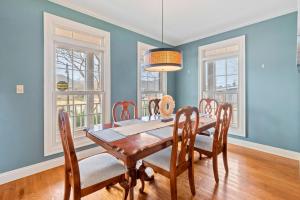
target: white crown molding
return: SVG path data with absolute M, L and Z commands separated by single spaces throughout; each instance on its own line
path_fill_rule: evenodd
M 41 172 L 46 170 L 60 166 L 64 164 L 64 157 L 59 157 L 54 159 L 53 159 L 35 164 L 28 166 L 16 169 L 11 171 L 5 172 L 0 174 L 0 185 L 22 178 Z M 96 147 L 81 151 L 77 153 L 77 157 L 78 159 L 82 159 L 96 154 L 101 153 L 104 151 L 101 147 Z
M 93 17 L 112 24 L 126 29 L 142 35 L 153 39 L 158 41 L 162 41 L 161 40 L 160 36 L 157 36 L 139 29 L 128 24 L 124 24 L 124 23 L 117 20 L 112 19 L 104 16 L 100 14 L 94 12 L 88 9 L 83 8 L 75 4 L 70 1 L 62 0 L 47 0 L 50 2 L 63 6 L 76 11 Z M 173 41 L 168 39 L 164 39 L 166 44 L 172 45 L 176 44 L 176 41 Z
M 256 150 L 271 154 L 287 158 L 299 161 L 299 168 L 300 166 L 300 153 L 298 152 L 287 150 L 271 146 L 261 144 L 235 138 L 229 137 L 228 139 L 228 143 Z
M 297 11 L 297 8 L 293 8 L 289 9 L 275 13 L 269 14 L 264 15 L 266 16 L 253 18 L 245 22 L 241 23 L 236 23 L 228 24 L 227 23 L 226 28 L 221 28 L 214 31 L 210 31 L 203 33 L 195 34 L 195 36 L 188 38 L 182 41 L 175 44 L 177 46 L 192 42 L 199 40 L 219 34 L 234 30 L 240 28 L 255 24 L 261 22 L 274 18 L 281 16 Z

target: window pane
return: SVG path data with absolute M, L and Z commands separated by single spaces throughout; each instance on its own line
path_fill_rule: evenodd
M 73 66 L 74 70 L 85 71 L 87 66 L 87 57 L 86 53 L 78 51 L 73 51 Z
M 224 76 L 217 76 L 216 79 L 216 91 L 219 91 L 226 90 L 226 77 Z
M 233 105 L 238 104 L 238 94 L 236 93 L 229 93 L 231 94 L 226 94 L 226 102 L 233 104 Z
M 238 75 L 229 75 L 231 76 L 227 76 L 227 90 L 236 90 L 238 87 Z
M 73 70 L 73 86 L 72 90 L 78 90 L 82 91 L 85 90 L 85 71 L 81 71 Z
M 226 60 L 222 59 L 224 60 L 219 60 L 215 61 L 215 64 L 216 76 L 226 75 Z
M 66 69 L 66 70 L 68 69 L 72 69 L 72 50 L 68 49 L 60 48 L 56 48 L 56 67 L 59 68 Z
M 144 91 L 160 91 L 160 73 L 158 72 L 151 72 L 143 71 L 141 75 L 141 90 Z
M 227 61 L 227 75 L 237 75 L 238 73 L 238 57 L 234 57 L 232 58 L 228 58 Z

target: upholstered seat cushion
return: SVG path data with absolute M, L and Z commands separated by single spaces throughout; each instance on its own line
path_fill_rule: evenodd
M 203 133 L 210 136 L 214 134 L 215 130 L 215 128 L 211 128 L 207 130 L 202 132 Z
M 196 135 L 195 143 L 194 147 L 200 149 L 207 151 L 212 152 L 213 144 L 213 138 L 208 136 L 200 135 Z
M 109 179 L 120 175 L 125 173 L 126 171 L 125 167 L 124 166 L 121 162 L 111 155 L 107 153 L 103 153 L 101 154 L 95 155 L 79 161 L 79 166 L 81 183 L 81 187 L 82 189 L 104 181 Z
M 144 161 L 145 161 L 156 166 L 161 168 L 167 171 L 170 171 L 170 163 L 172 150 L 172 146 L 170 147 L 169 147 L 160 151 L 145 158 Z

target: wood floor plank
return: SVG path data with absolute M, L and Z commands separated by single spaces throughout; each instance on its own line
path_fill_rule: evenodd
M 193 197 L 190 192 L 187 173 L 184 173 L 178 177 L 178 199 L 211 200 L 209 199 L 224 200 L 300 200 L 300 187 L 299 162 L 265 153 L 233 145 L 229 145 L 229 174 L 226 176 L 221 155 L 219 158 L 219 173 L 220 181 L 218 185 L 215 184 L 212 168 L 212 163 L 210 159 L 195 160 L 195 173 L 196 195 Z M 63 167 L 58 167 L 53 169 L 21 179 L 0 186 L 0 200 L 63 200 L 63 174 Z M 140 194 L 138 190 L 140 186 L 140 182 L 135 189 L 135 195 L 136 199 L 144 200 L 149 199 L 153 200 L 170 199 L 169 179 L 155 173 L 155 180 L 153 184 L 146 183 L 145 194 Z M 83 200 L 91 200 L 102 199 L 109 200 L 122 199 L 123 191 L 121 187 L 117 185 L 108 190 L 104 189 L 88 196 L 84 197 Z

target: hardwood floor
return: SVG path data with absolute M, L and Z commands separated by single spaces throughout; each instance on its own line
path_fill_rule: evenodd
M 299 163 L 295 161 L 257 151 L 230 145 L 229 148 L 229 174 L 226 178 L 221 155 L 219 158 L 219 176 L 220 180 L 219 185 L 215 184 L 212 167 L 212 161 L 207 159 L 196 161 L 195 170 L 196 196 L 192 197 L 189 187 L 187 172 L 178 177 L 178 199 L 201 199 L 206 200 L 210 199 L 229 200 L 252 200 L 256 199 L 271 200 L 281 199 L 284 200 L 300 200 L 300 188 Z M 9 183 L 0 186 L 0 200 L 13 200 L 17 199 L 32 200 L 61 200 L 63 196 L 63 167 L 59 167 Z M 155 173 L 155 182 L 150 184 L 146 183 L 145 190 L 146 194 L 140 194 L 138 190 L 140 186 L 140 182 L 135 189 L 135 195 L 136 199 L 166 200 L 170 199 L 169 180 Z M 110 200 L 121 199 L 123 192 L 120 186 L 115 186 L 108 190 L 104 189 L 100 191 L 83 198 L 85 200 L 105 199 Z

